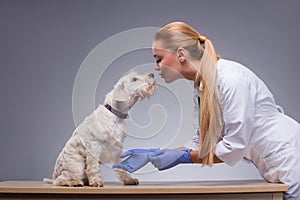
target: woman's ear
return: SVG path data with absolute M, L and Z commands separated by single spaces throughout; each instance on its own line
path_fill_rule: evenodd
M 181 47 L 178 48 L 176 54 L 177 52 L 177 56 L 179 61 L 180 62 L 182 63 L 186 61 L 186 53 L 187 53 L 185 49 Z

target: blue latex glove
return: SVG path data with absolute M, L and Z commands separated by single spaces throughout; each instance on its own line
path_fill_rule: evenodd
M 191 149 L 185 150 L 165 149 L 161 149 L 163 150 L 158 150 L 152 153 L 149 153 L 149 159 L 152 164 L 157 168 L 160 170 L 163 170 L 171 168 L 181 163 L 192 163 L 191 156 L 190 158 L 190 153 Z
M 148 155 L 150 153 L 156 151 L 160 149 L 131 149 L 120 155 L 120 159 L 121 158 L 129 157 L 127 159 L 119 163 L 113 165 L 112 168 L 120 168 L 125 170 L 131 173 L 134 172 L 139 169 L 145 165 L 149 162 Z

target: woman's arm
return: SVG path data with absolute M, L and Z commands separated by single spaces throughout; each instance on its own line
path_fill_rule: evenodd
M 201 165 L 202 161 L 203 160 L 198 157 L 198 152 L 196 149 L 195 151 L 191 151 L 190 154 L 190 158 L 191 156 L 192 163 L 200 163 Z M 215 154 L 214 156 L 214 163 L 223 163 L 223 161 L 219 159 Z
M 190 153 L 190 158 L 191 156 L 192 163 L 199 163 L 201 164 L 202 162 L 202 158 L 201 160 L 198 156 L 198 150 L 192 150 Z M 215 154 L 214 156 L 214 163 L 223 163 L 223 161 L 219 159 Z M 180 147 L 176 148 L 176 150 L 185 150 L 189 148 L 186 147 Z

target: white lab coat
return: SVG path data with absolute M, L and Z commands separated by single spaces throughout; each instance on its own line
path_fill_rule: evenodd
M 281 108 L 277 106 L 271 93 L 263 82 L 252 72 L 241 64 L 231 61 L 220 59 L 218 62 L 218 75 L 217 84 L 225 122 L 222 133 L 223 138 L 215 145 L 215 155 L 224 162 L 231 166 L 243 159 L 250 161 L 258 168 L 262 176 L 269 182 L 281 182 L 289 185 L 289 190 L 285 195 L 285 199 L 300 199 L 300 127 L 299 123 L 284 114 Z M 194 101 L 195 103 L 194 119 L 195 135 L 193 139 L 192 149 L 198 149 L 199 139 L 198 106 L 198 100 L 199 90 L 195 89 Z

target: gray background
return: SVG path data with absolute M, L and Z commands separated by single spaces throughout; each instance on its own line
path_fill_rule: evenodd
M 299 96 L 300 72 L 298 61 L 300 49 L 299 34 L 300 0 L 277 1 L 273 0 L 262 0 L 243 1 L 239 0 L 175 1 L 162 0 L 143 1 L 133 0 L 123 1 L 109 0 L 111 1 L 46 0 L 26 1 L 20 0 L 0 0 L 0 64 L 1 68 L 0 79 L 1 98 L 0 111 L 1 115 L 0 164 L 0 181 L 16 179 L 39 180 L 46 176 L 51 176 L 55 159 L 74 129 L 75 125 L 72 110 L 72 93 L 76 75 L 84 59 L 99 43 L 116 34 L 130 29 L 142 27 L 160 27 L 171 21 L 178 20 L 186 22 L 211 38 L 222 57 L 238 61 L 247 66 L 263 79 L 273 93 L 278 104 L 282 106 L 288 115 L 300 122 Z M 257 171 L 251 164 L 239 163 L 233 167 L 220 164 L 210 168 L 201 168 L 197 166 L 179 167 L 164 172 L 144 171 L 136 174 L 141 180 L 193 180 L 216 179 L 255 179 L 260 177 Z M 99 83 L 95 95 L 95 103 L 101 103 L 105 95 L 120 76 L 132 68 L 147 63 L 154 63 L 150 48 L 138 51 L 133 51 L 119 57 L 106 71 Z M 168 118 L 164 133 L 173 133 L 179 118 L 180 112 L 171 102 L 169 96 L 163 96 L 171 90 L 161 86 L 154 98 L 138 105 L 143 107 L 132 112 L 132 119 L 141 127 L 150 123 L 148 115 L 141 117 L 142 110 L 154 104 L 160 104 Z M 158 140 L 150 143 L 140 137 L 138 141 L 127 142 L 127 147 L 164 147 L 169 145 Z M 115 180 L 112 170 L 108 167 L 104 167 L 104 180 Z M 85 110 L 83 114 L 87 114 L 93 110 Z M 155 71 L 150 66 L 147 71 Z M 191 135 L 188 127 L 186 135 Z M 184 118 L 183 121 L 190 121 L 190 118 Z M 187 102 L 193 97 L 189 96 Z

